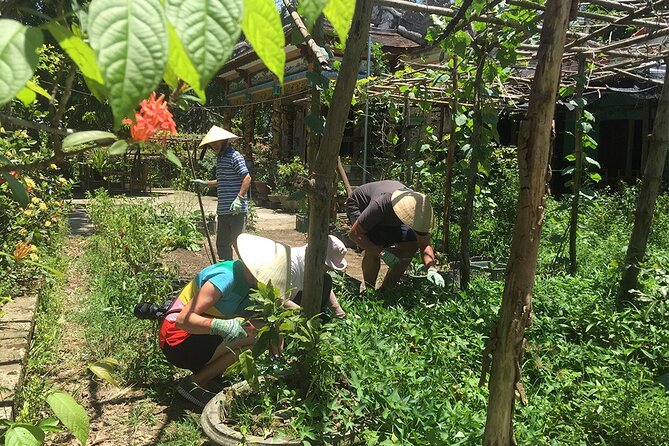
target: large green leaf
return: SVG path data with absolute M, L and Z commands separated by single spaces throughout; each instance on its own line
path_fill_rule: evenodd
M 283 83 L 285 63 L 285 37 L 283 30 L 280 16 L 273 0 L 244 0 L 244 6 L 243 29 L 244 34 L 268 69 L 278 77 L 280 83 Z
M 117 362 L 111 362 L 107 359 L 111 359 L 113 358 L 108 358 L 93 363 L 89 363 L 88 367 L 90 371 L 100 378 L 108 382 L 117 387 L 121 386 L 111 373 L 118 369 Z
M 108 154 L 113 156 L 116 155 L 122 155 L 126 153 L 128 149 L 128 145 L 127 141 L 123 140 L 118 140 L 111 145 L 108 151 Z
M 355 6 L 355 0 L 330 0 L 323 10 L 323 13 L 333 26 L 341 42 L 345 43 L 347 38 L 352 19 Z
M 320 14 L 322 13 L 324 8 L 328 2 L 328 0 L 300 0 L 298 7 L 298 11 L 305 21 L 308 28 L 311 28 Z
M 48 30 L 58 42 L 61 47 L 78 67 L 90 91 L 98 100 L 102 101 L 105 98 L 104 83 L 101 73 L 96 63 L 94 51 L 79 37 L 75 35 L 67 28 L 55 22 L 52 22 L 47 25 Z
M 24 185 L 11 175 L 7 172 L 3 172 L 2 177 L 6 180 L 11 191 L 14 199 L 24 207 L 27 206 L 30 201 L 29 197 Z
M 203 89 L 229 57 L 241 31 L 243 12 L 243 0 L 166 0 L 165 4 L 167 16 L 170 22 L 174 26 L 176 33 L 183 45 L 185 51 L 200 77 L 200 85 Z
M 69 135 L 63 139 L 62 144 L 63 149 L 65 149 L 84 144 L 94 142 L 112 139 L 114 140 L 117 139 L 116 135 L 112 133 L 103 131 L 92 130 L 90 131 L 83 131 L 74 133 Z
M 13 99 L 31 78 L 38 61 L 38 55 L 37 51 L 43 43 L 43 36 L 39 29 L 27 27 L 16 21 L 7 19 L 0 19 L 0 106 Z
M 168 47 L 165 15 L 160 0 L 92 0 L 89 10 L 88 27 L 91 45 L 96 55 L 96 59 L 107 89 L 115 120 L 115 125 L 119 125 L 123 118 L 131 115 L 136 105 L 156 88 L 162 77 L 167 60 Z
M 44 432 L 38 427 L 25 424 L 18 424 L 11 427 L 5 434 L 5 446 L 40 446 L 44 439 Z
M 177 78 L 181 79 L 185 82 L 190 85 L 194 92 L 201 98 L 203 102 L 206 102 L 206 96 L 204 88 L 200 83 L 200 76 L 189 57 L 173 26 L 168 22 L 169 48 L 169 52 L 168 61 L 164 77 L 171 88 L 175 88 Z
M 47 402 L 57 417 L 72 433 L 82 445 L 86 445 L 89 432 L 89 419 L 84 408 L 70 395 L 61 391 L 55 391 L 47 396 Z
M 165 152 L 165 156 L 168 160 L 174 164 L 180 169 L 183 167 L 181 162 L 177 156 L 172 150 L 168 149 Z
M 20 100 L 26 107 L 33 103 L 36 99 L 36 94 L 33 90 L 29 89 L 26 85 L 26 87 L 24 87 L 17 93 L 16 98 Z

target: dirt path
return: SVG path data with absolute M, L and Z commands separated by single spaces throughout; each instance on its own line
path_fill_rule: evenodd
M 198 414 L 190 411 L 194 408 L 177 397 L 170 401 L 156 401 L 147 394 L 147 389 L 136 387 L 117 388 L 96 378 L 85 370 L 86 359 L 84 352 L 85 333 L 75 315 L 76 309 L 81 307 L 89 292 L 88 279 L 81 258 L 86 249 L 87 238 L 93 230 L 80 203 L 70 216 L 72 235 L 67 239 L 63 249 L 69 261 L 68 277 L 63 294 L 63 337 L 57 352 L 59 360 L 47 378 L 54 381 L 56 386 L 73 394 L 86 409 L 90 417 L 90 430 L 89 445 L 111 446 L 170 445 L 210 445 L 197 426 Z M 300 246 L 306 243 L 306 235 L 295 230 L 295 215 L 258 207 L 258 234 L 294 246 Z M 197 252 L 179 249 L 166 253 L 162 259 L 164 263 L 174 265 L 183 279 L 189 279 L 210 262 L 204 248 Z M 361 255 L 349 249 L 347 256 L 349 264 L 348 273 L 354 277 L 361 276 L 360 264 Z M 78 445 L 77 441 L 70 435 L 63 433 L 48 439 L 48 445 Z
M 52 379 L 56 386 L 71 393 L 85 407 L 90 418 L 90 427 L 89 446 L 138 446 L 168 444 L 175 446 L 179 445 L 208 444 L 203 435 L 199 433 L 200 441 L 196 443 L 188 440 L 182 442 L 176 439 L 182 436 L 177 432 L 181 426 L 176 426 L 174 421 L 192 417 L 196 419 L 198 415 L 188 412 L 193 408 L 177 397 L 171 402 L 157 402 L 148 396 L 145 389 L 134 387 L 119 388 L 93 377 L 91 373 L 82 370 L 86 363 L 86 358 L 82 357 L 85 339 L 84 330 L 76 320 L 75 311 L 68 311 L 67 308 L 80 308 L 89 291 L 87 277 L 80 258 L 85 250 L 87 240 L 79 236 L 70 236 L 64 246 L 64 251 L 69 259 L 68 279 L 63 294 L 63 337 L 57 352 L 59 360 L 48 379 Z M 49 436 L 46 445 L 76 445 L 80 444 L 69 434 L 60 434 L 54 437 Z M 193 431 L 190 436 L 192 441 Z

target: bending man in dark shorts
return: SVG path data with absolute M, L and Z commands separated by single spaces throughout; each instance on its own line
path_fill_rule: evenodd
M 348 236 L 364 251 L 362 265 L 363 275 L 366 285 L 374 288 L 380 267 L 380 260 L 384 260 L 389 268 L 380 289 L 388 289 L 396 284 L 410 263 L 414 254 L 420 250 L 423 262 L 428 271 L 428 280 L 437 285 L 443 287 L 445 282 L 436 269 L 434 251 L 430 243 L 430 230 L 432 225 L 433 213 L 431 203 L 425 195 L 413 191 L 398 181 L 387 180 L 364 184 L 356 189 L 346 202 L 347 214 L 352 226 Z

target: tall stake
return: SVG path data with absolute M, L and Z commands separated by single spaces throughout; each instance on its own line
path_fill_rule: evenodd
M 575 160 L 574 173 L 572 181 L 572 195 L 570 226 L 569 245 L 570 273 L 575 276 L 577 268 L 576 238 L 577 234 L 580 194 L 583 171 L 583 113 L 584 109 L 582 100 L 585 84 L 585 67 L 586 63 L 585 56 L 580 55 L 578 59 L 578 75 L 576 83 L 576 92 L 575 92 L 577 103 L 574 134 L 574 152 Z
M 527 115 L 521 124 L 518 148 L 518 157 L 520 184 L 510 256 L 506 272 L 505 286 L 497 324 L 484 354 L 483 382 L 485 377 L 488 360 L 486 353 L 492 352 L 493 358 L 489 386 L 489 399 L 483 445 L 488 446 L 506 446 L 516 444 L 513 431 L 513 416 L 516 391 L 522 402 L 526 401 L 521 381 L 521 367 L 525 343 L 525 328 L 531 323 L 532 307 L 531 298 L 535 276 L 540 234 L 544 217 L 545 196 L 549 174 L 548 167 L 552 123 L 571 3 L 564 0 L 547 0 L 535 74 L 532 84 Z
M 305 280 L 302 305 L 308 318 L 319 312 L 323 284 L 329 219 L 329 209 L 334 181 L 336 162 L 349 112 L 360 63 L 360 57 L 367 41 L 373 4 L 372 0 L 357 0 L 343 58 L 339 72 L 319 149 L 313 156 L 313 161 L 310 167 L 310 179 L 308 185 L 308 190 L 310 201 L 308 246 L 306 254 Z
M 199 190 L 199 186 L 196 186 L 195 188 L 197 195 L 199 206 L 200 212 L 209 249 L 209 259 L 212 265 L 216 263 L 216 253 L 214 250 L 210 234 L 208 228 L 201 195 Z M 193 154 L 191 154 L 190 150 L 186 149 L 192 176 L 193 180 L 197 178 L 194 166 L 194 160 L 197 156 L 197 148 L 193 148 Z

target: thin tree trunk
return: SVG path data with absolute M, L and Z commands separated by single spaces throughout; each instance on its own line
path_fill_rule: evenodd
M 307 162 L 310 166 L 311 164 L 320 144 L 320 137 L 310 128 L 308 128 L 307 149 Z M 321 117 L 321 95 L 319 87 L 317 83 L 313 82 L 311 93 L 311 99 L 309 107 L 309 114 Z M 324 20 L 320 17 L 316 19 L 313 29 L 313 38 L 315 43 L 319 45 L 323 38 L 322 25 Z M 316 57 L 313 55 L 311 60 L 312 66 L 312 73 L 319 76 L 321 73 L 321 67 Z
M 452 187 L 453 167 L 455 159 L 456 143 L 456 130 L 455 115 L 458 107 L 457 98 L 455 93 L 458 87 L 458 66 L 457 57 L 455 54 L 453 58 L 452 83 L 452 95 L 450 107 L 450 123 L 448 149 L 446 175 L 444 187 L 444 212 L 443 219 L 444 231 L 443 250 L 448 255 L 450 251 L 450 217 L 452 197 Z
M 305 280 L 302 304 L 307 318 L 319 312 L 323 283 L 324 263 L 326 255 L 329 215 L 329 204 L 331 199 L 336 162 L 350 108 L 359 69 L 361 54 L 367 42 L 373 2 L 369 0 L 357 0 L 343 58 L 337 79 L 336 84 L 319 149 L 314 155 L 313 163 L 310 167 L 310 186 L 309 191 L 310 205 L 308 246 L 306 254 Z
M 522 402 L 526 401 L 521 381 L 521 367 L 525 341 L 525 328 L 531 323 L 532 307 L 531 298 L 535 277 L 540 234 L 544 217 L 545 194 L 549 177 L 548 162 L 550 157 L 551 131 L 560 73 L 561 59 L 563 54 L 571 2 L 560 0 L 547 0 L 535 74 L 532 85 L 527 114 L 521 125 L 518 148 L 520 184 L 515 223 L 502 303 L 497 324 L 484 354 L 484 369 L 481 377 L 484 382 L 488 362 L 487 353 L 492 352 L 493 356 L 489 387 L 489 400 L 483 444 L 487 446 L 504 446 L 516 444 L 513 431 L 513 416 L 516 390 Z
M 578 103 L 576 110 L 574 136 L 575 143 L 574 148 L 575 164 L 572 182 L 572 192 L 573 194 L 571 206 L 569 245 L 570 274 L 575 275 L 577 268 L 577 259 L 576 244 L 578 221 L 579 206 L 583 167 L 583 109 L 582 102 L 585 83 L 585 66 L 586 62 L 585 57 L 581 55 L 578 60 L 578 77 L 576 85 L 576 99 Z
M 657 109 L 651 138 L 635 215 L 635 220 L 628 246 L 625 262 L 626 267 L 622 277 L 617 303 L 620 308 L 632 300 L 633 296 L 630 291 L 638 288 L 638 278 L 639 270 L 638 265 L 645 257 L 648 239 L 652 223 L 653 215 L 665 164 L 666 157 L 669 144 L 669 70 L 667 70 L 660 100 Z M 665 60 L 665 64 L 669 64 L 669 56 Z
M 480 47 L 478 56 L 476 74 L 474 85 L 475 97 L 473 115 L 473 128 L 471 142 L 471 149 L 469 166 L 467 178 L 467 186 L 465 202 L 461 218 L 460 239 L 460 288 L 464 290 L 468 289 L 471 274 L 470 257 L 470 249 L 471 227 L 473 220 L 473 210 L 478 169 L 482 127 L 481 104 L 482 100 L 481 96 L 482 80 L 483 73 L 485 66 L 485 51 Z

